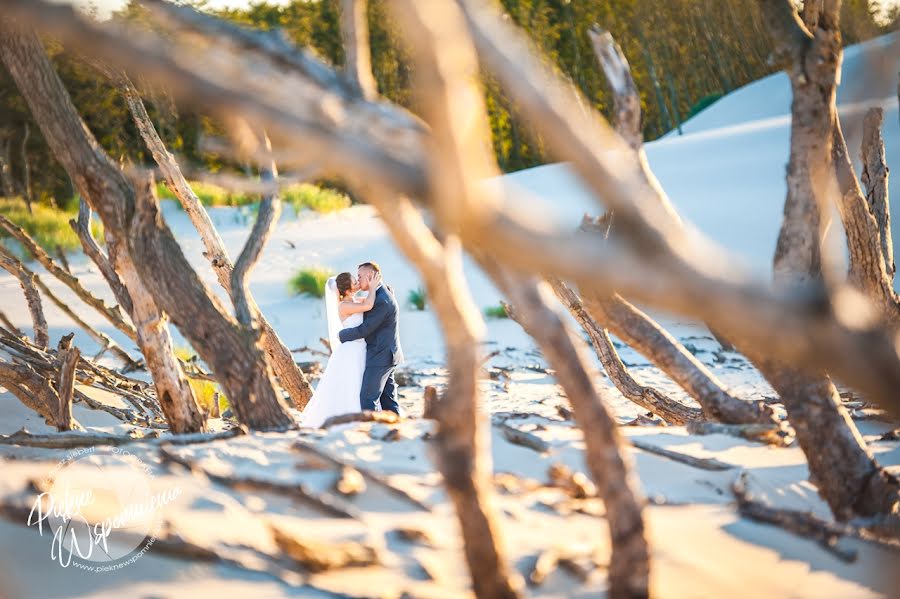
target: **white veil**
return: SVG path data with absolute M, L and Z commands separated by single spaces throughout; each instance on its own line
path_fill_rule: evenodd
M 342 327 L 339 314 L 338 299 L 338 291 L 335 277 L 332 277 L 327 280 L 326 285 L 325 299 L 328 330 L 328 338 L 333 352 L 340 343 L 339 334 Z

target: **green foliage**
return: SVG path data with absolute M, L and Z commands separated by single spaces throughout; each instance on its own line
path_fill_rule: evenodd
M 504 305 L 499 303 L 497 306 L 491 306 L 487 307 L 484 311 L 486 317 L 496 319 L 508 319 L 509 315 Z
M 422 287 L 412 290 L 408 293 L 407 300 L 408 304 L 414 309 L 418 311 L 423 311 L 426 309 L 427 299 L 426 292 Z
M 321 187 L 310 184 L 305 183 L 285 188 L 280 194 L 283 201 L 293 207 L 297 215 L 304 209 L 309 209 L 321 213 L 329 213 L 349 207 L 351 203 L 350 198 L 345 194 L 334 189 Z
M 258 196 L 253 196 L 243 193 L 230 191 L 214 184 L 203 182 L 195 181 L 189 183 L 192 189 L 200 201 L 205 206 L 211 206 L 215 207 L 230 206 L 235 207 L 249 205 L 259 201 Z M 162 199 L 178 200 L 175 195 L 163 182 L 157 182 L 157 195 Z M 178 203 L 179 208 L 182 205 Z
M 203 379 L 192 378 L 189 376 L 188 381 L 200 407 L 207 412 L 211 412 L 218 392 L 218 401 L 219 413 L 223 412 L 230 407 L 230 404 L 217 383 Z M 177 347 L 174 352 L 177 358 L 188 364 L 198 362 L 199 358 L 194 354 L 193 350 L 187 347 Z
M 0 213 L 24 229 L 41 247 L 51 254 L 55 253 L 57 246 L 66 251 L 76 251 L 82 247 L 76 234 L 69 225 L 69 220 L 78 217 L 76 212 L 65 211 L 40 203 L 32 203 L 32 212 L 28 211 L 26 203 L 21 198 L 0 198 Z M 102 239 L 102 227 L 95 219 L 92 223 L 92 234 L 95 239 Z M 14 240 L 9 241 L 22 258 L 31 258 L 25 255 L 25 250 Z M 4 232 L 0 232 L 0 238 L 9 237 Z
M 300 269 L 289 281 L 288 285 L 291 292 L 296 295 L 307 295 L 319 298 L 324 297 L 326 281 L 334 274 L 329 269 L 318 267 Z
M 335 189 L 304 183 L 291 186 L 281 191 L 280 196 L 284 202 L 291 205 L 297 214 L 304 209 L 308 209 L 323 213 L 328 213 L 346 208 L 351 205 L 351 200 L 347 195 Z M 192 189 L 204 206 L 223 207 L 221 206 L 239 207 L 248 206 L 252 208 L 259 203 L 259 196 L 230 191 L 214 184 L 202 182 L 189 182 Z M 157 195 L 162 199 L 177 200 L 175 194 L 162 182 L 157 182 Z

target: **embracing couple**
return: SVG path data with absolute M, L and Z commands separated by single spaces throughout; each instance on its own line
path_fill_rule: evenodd
M 400 414 L 393 371 L 403 358 L 399 340 L 398 305 L 392 291 L 383 284 L 379 266 L 373 262 L 365 262 L 358 267 L 357 278 L 347 271 L 327 280 L 325 295 L 328 336 L 332 353 L 312 399 L 304 411 L 302 425 L 308 427 L 319 427 L 330 417 L 347 413 L 381 409 Z M 360 301 L 354 299 L 358 291 L 368 291 L 367 297 Z

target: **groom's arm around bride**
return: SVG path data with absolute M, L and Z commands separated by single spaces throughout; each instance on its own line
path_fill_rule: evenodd
M 367 344 L 366 363 L 360 395 L 361 410 L 376 410 L 379 403 L 382 409 L 400 414 L 400 409 L 396 397 L 396 388 L 393 375 L 395 367 L 402 361 L 402 353 L 399 342 L 398 306 L 395 297 L 382 283 L 377 289 L 368 291 L 377 294 L 373 308 L 364 314 L 363 323 L 357 327 L 344 329 L 338 334 L 342 343 L 364 338 Z M 372 272 L 377 272 L 377 267 L 369 267 L 367 263 L 359 268 L 360 282 L 367 281 Z

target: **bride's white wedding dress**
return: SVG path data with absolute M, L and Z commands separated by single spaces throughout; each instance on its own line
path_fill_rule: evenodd
M 341 323 L 337 314 L 337 293 L 333 286 L 333 279 L 329 279 L 326 292 L 326 310 L 329 322 L 329 336 L 332 352 L 324 372 L 316 388 L 312 399 L 303 412 L 301 423 L 305 427 L 318 428 L 329 418 L 333 416 L 360 411 L 360 393 L 366 358 L 366 343 L 364 339 L 341 343 L 337 335 L 341 329 L 359 326 L 363 321 L 363 313 L 352 314 Z

